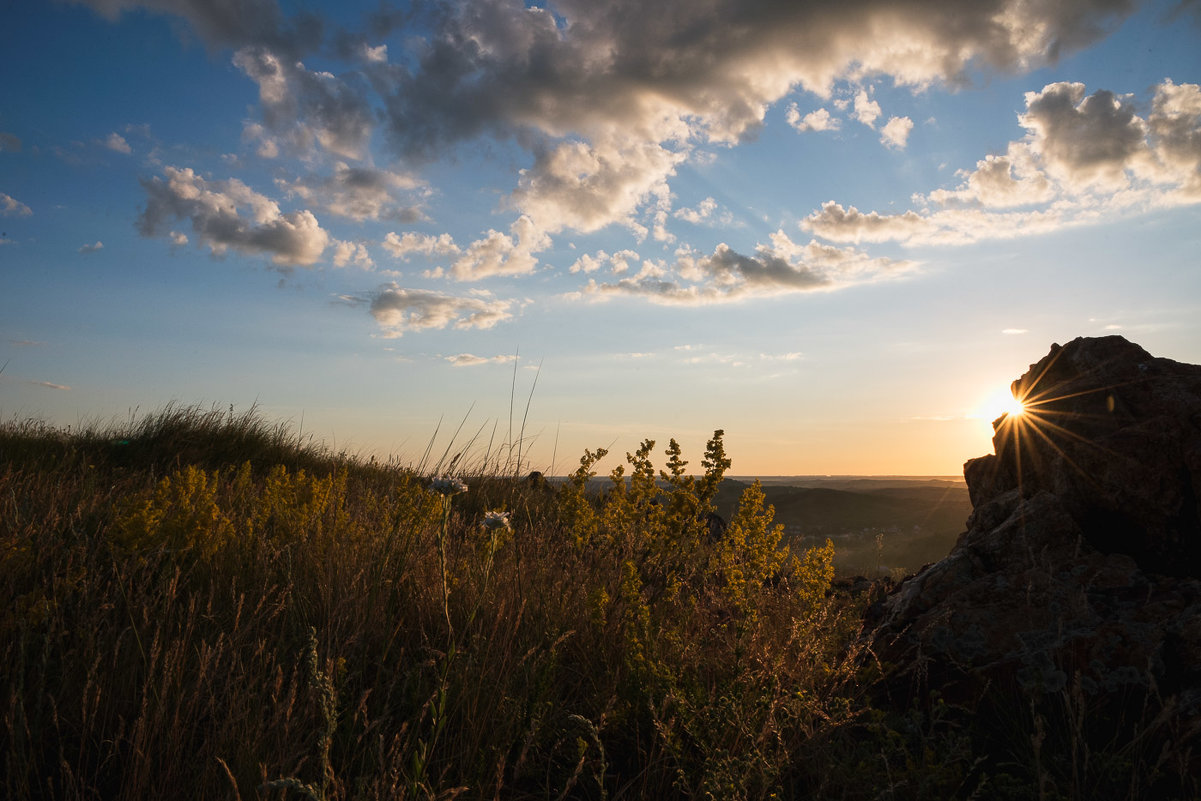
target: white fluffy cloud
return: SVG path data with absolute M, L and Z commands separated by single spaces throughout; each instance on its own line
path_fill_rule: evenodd
M 869 127 L 874 127 L 876 119 L 882 114 L 881 108 L 877 102 L 871 99 L 866 89 L 860 89 L 854 98 L 853 107 L 853 112 L 856 119 L 863 124 Z
M 897 149 L 905 149 L 909 135 L 913 127 L 913 122 L 907 117 L 897 117 L 893 116 L 881 129 L 881 142 L 890 147 Z
M 189 168 L 169 167 L 164 168 L 164 176 L 142 181 L 147 196 L 147 203 L 136 224 L 143 236 L 169 235 L 171 223 L 181 220 L 189 221 L 195 234 L 215 254 L 222 254 L 229 248 L 248 253 L 268 254 L 274 263 L 281 266 L 310 265 L 320 259 L 331 238 L 309 210 L 282 212 L 276 202 L 253 190 L 237 179 L 211 181 L 205 179 Z
M 77 251 L 81 254 L 89 254 L 97 252 L 103 249 L 104 245 L 101 241 L 96 241 L 95 243 L 82 245 Z
M 444 328 L 451 326 L 457 329 L 488 329 L 499 323 L 512 317 L 510 301 L 477 296 L 468 297 L 454 296 L 434 291 L 404 288 L 393 282 L 382 286 L 369 298 L 370 312 L 388 337 L 398 337 L 409 331 Z
M 333 245 L 333 255 L 332 260 L 335 267 L 343 267 L 352 265 L 368 270 L 374 268 L 374 263 L 365 245 L 361 243 L 334 240 Z
M 509 235 L 491 229 L 480 239 L 473 242 L 451 266 L 450 273 L 453 278 L 460 281 L 477 280 L 494 276 L 507 276 L 528 274 L 534 271 L 538 263 L 535 254 L 550 246 L 552 240 L 528 217 L 523 215 L 511 225 Z
M 444 233 L 436 236 L 406 232 L 402 237 L 393 232 L 389 232 L 381 244 L 392 256 L 398 259 L 406 259 L 415 254 L 427 256 L 447 256 L 460 254 L 461 250 L 455 243 L 450 234 Z
M 792 103 L 785 116 L 788 123 L 799 132 L 816 131 L 835 131 L 840 129 L 841 125 L 840 120 L 832 116 L 826 108 L 819 108 L 802 116 L 796 103 Z
M 540 153 L 532 167 L 521 172 L 518 186 L 511 196 L 510 203 L 548 234 L 567 228 L 591 233 L 615 222 L 646 232 L 636 218 L 639 208 L 649 205 L 657 210 L 661 198 L 668 197 L 667 179 L 685 158 L 683 153 L 670 150 L 654 142 L 636 141 L 616 136 L 593 145 L 579 141 L 565 142 Z
M 720 208 L 716 200 L 712 197 L 707 197 L 699 203 L 695 209 L 684 208 L 674 211 L 673 216 L 686 222 L 698 225 L 728 226 L 734 223 L 732 214 L 727 210 Z

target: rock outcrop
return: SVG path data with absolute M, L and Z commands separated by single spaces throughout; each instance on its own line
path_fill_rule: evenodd
M 969 461 L 964 467 L 974 509 L 951 555 L 901 583 L 876 609 L 875 651 L 889 668 L 893 687 L 912 692 L 935 687 L 959 700 L 1002 691 L 1028 698 L 1069 691 L 1085 699 L 1126 699 L 1138 707 L 1131 714 L 1170 728 L 1172 738 L 1201 743 L 1201 456 L 1201 367 L 1154 357 L 1122 337 L 1080 338 L 1052 350 L 1012 385 L 1014 395 L 1026 403 L 1026 412 L 994 421 L 994 454 Z

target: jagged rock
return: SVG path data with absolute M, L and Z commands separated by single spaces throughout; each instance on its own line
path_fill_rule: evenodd
M 1013 384 L 1014 395 L 1027 403 L 1027 412 L 995 421 L 994 454 L 969 461 L 964 467 L 974 510 L 950 555 L 903 582 L 876 610 L 875 650 L 890 669 L 894 687 L 935 687 L 964 699 L 988 691 L 1010 691 L 1032 697 L 1069 688 L 1095 698 L 1119 698 L 1159 699 L 1181 737 L 1201 738 L 1201 367 L 1155 357 L 1121 337 L 1079 338 L 1052 351 Z

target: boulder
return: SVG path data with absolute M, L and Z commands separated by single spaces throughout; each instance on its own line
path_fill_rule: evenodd
M 1025 413 L 995 420 L 994 453 L 966 462 L 965 473 L 973 506 L 966 528 L 948 557 L 902 582 L 874 611 L 874 650 L 886 666 L 892 691 L 916 694 L 935 688 L 958 701 L 1006 693 L 1025 699 L 1069 692 L 1101 705 L 1118 698 L 1137 707 L 1129 713 L 1146 728 L 1154 721 L 1194 743 L 1201 734 L 1201 367 L 1155 357 L 1121 337 L 1079 338 L 1052 350 L 1011 385 L 1014 396 L 1025 403 Z

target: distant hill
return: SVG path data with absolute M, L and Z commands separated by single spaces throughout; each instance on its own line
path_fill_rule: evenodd
M 775 507 L 776 521 L 785 525 L 791 546 L 805 548 L 830 538 L 836 546 L 836 561 L 841 572 L 911 572 L 948 554 L 965 525 L 972 508 L 964 480 L 947 477 L 775 477 L 761 481 L 767 501 Z M 728 521 L 736 511 L 738 500 L 751 481 L 740 478 L 723 481 L 717 499 L 719 514 Z

